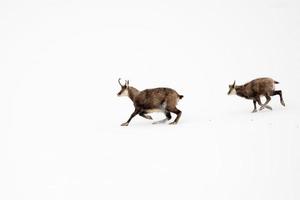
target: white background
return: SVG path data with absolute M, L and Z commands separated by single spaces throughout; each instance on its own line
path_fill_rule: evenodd
M 6 200 L 15 199 L 41 200 L 82 199 L 124 199 L 137 200 L 156 199 L 273 200 L 300 200 L 300 108 L 299 104 L 300 56 L 300 1 L 267 0 L 231 1 L 178 1 L 156 0 L 152 1 L 116 0 L 109 1 L 33 0 L 26 1 L 1 0 L 0 7 L 0 199 Z M 184 112 L 178 126 L 152 125 L 150 121 L 137 117 L 133 119 L 129 127 L 119 127 L 126 121 L 133 110 L 132 104 L 128 98 L 119 98 L 115 95 L 121 90 L 116 80 L 120 77 L 130 80 L 130 84 L 140 89 L 162 86 L 172 87 L 185 96 L 177 107 Z M 287 106 L 282 108 L 276 95 L 270 103 L 274 111 L 264 111 L 254 114 L 250 113 L 253 108 L 252 102 L 238 97 L 227 96 L 228 85 L 237 79 L 237 84 L 242 84 L 255 78 L 265 76 L 271 77 L 280 82 L 277 88 L 282 89 Z M 160 114 L 154 114 L 155 121 L 164 117 Z

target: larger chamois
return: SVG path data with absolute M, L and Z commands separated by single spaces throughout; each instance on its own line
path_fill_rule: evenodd
M 251 112 L 257 112 L 256 103 L 257 103 L 261 106 L 259 110 L 263 110 L 265 108 L 272 110 L 272 108 L 271 107 L 267 105 L 270 101 L 271 100 L 271 96 L 278 95 L 280 96 L 280 101 L 283 106 L 285 106 L 285 104 L 282 95 L 282 91 L 280 90 L 275 90 L 275 84 L 279 84 L 280 83 L 270 78 L 259 78 L 254 80 L 253 80 L 243 85 L 237 86 L 235 80 L 232 85 L 229 85 L 229 88 L 228 95 L 237 95 L 241 97 L 243 97 L 247 99 L 253 100 L 254 108 L 255 109 Z M 265 96 L 266 100 L 267 101 L 263 104 L 262 105 L 260 98 L 261 96 Z
M 177 115 L 176 119 L 170 124 L 177 124 L 180 118 L 182 113 L 176 106 L 179 100 L 183 98 L 183 95 L 179 95 L 175 90 L 168 88 L 160 88 L 148 89 L 140 91 L 133 87 L 129 85 L 129 81 L 125 81 L 125 85 L 121 85 L 120 78 L 118 81 L 121 87 L 121 89 L 117 96 L 128 96 L 133 102 L 135 109 L 128 120 L 124 123 L 121 124 L 121 126 L 128 126 L 133 117 L 139 115 L 147 119 L 152 120 L 152 116 L 146 115 L 153 112 L 162 112 L 166 115 L 166 119 L 156 122 L 154 124 L 158 123 L 162 123 L 166 122 L 171 119 L 171 112 Z

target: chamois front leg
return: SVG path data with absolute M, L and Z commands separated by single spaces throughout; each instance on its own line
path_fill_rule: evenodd
M 269 95 L 265 95 L 266 99 L 266 101 L 262 106 L 261 104 L 260 111 L 264 109 L 265 108 L 270 109 L 268 110 L 272 110 L 272 107 L 267 105 L 271 100 L 271 97 Z
M 262 107 L 263 105 L 260 99 L 260 97 L 258 97 L 254 100 L 256 100 L 258 104 Z M 265 105 L 265 109 L 266 108 L 270 110 L 272 110 L 272 107 L 267 105 Z
M 128 118 L 127 122 L 121 124 L 121 126 L 128 126 L 133 117 L 134 117 L 138 114 L 140 113 L 140 109 L 135 109 L 135 110 L 131 115 L 129 119 Z
M 257 101 L 255 100 L 253 100 L 254 110 L 251 112 L 253 113 L 257 112 L 257 108 L 256 105 Z

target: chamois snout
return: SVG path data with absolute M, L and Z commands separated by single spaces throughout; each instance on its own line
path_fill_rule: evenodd
M 122 87 L 120 91 L 120 92 L 117 93 L 117 96 L 121 97 L 124 96 L 128 96 L 128 88 L 126 87 Z

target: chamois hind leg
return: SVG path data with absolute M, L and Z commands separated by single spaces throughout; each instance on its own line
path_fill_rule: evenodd
M 260 97 L 256 97 L 255 99 L 260 106 L 264 106 L 263 105 L 261 102 Z M 267 105 L 265 105 L 265 109 L 266 108 L 270 110 L 272 110 L 272 107 L 271 107 Z
M 154 119 L 149 115 L 148 115 L 144 112 L 138 114 L 140 115 L 140 116 L 146 119 L 150 120 Z
M 181 116 L 182 112 L 180 110 L 175 107 L 169 107 L 171 108 L 167 108 L 167 111 L 171 112 L 176 114 L 177 116 L 173 122 L 169 124 L 172 125 L 176 125 L 178 122 Z
M 158 121 L 154 122 L 153 124 L 157 124 L 164 123 L 171 119 L 171 115 L 170 112 L 166 111 L 165 113 L 166 117 L 165 119 Z
M 266 105 L 270 102 L 271 98 L 268 94 L 265 94 L 266 100 L 266 101 L 260 108 L 260 110 L 264 110 L 262 109 L 267 108 L 271 110 L 273 109 L 269 106 Z
M 168 120 L 170 120 L 172 117 L 170 112 L 165 112 L 165 114 Z
M 127 121 L 127 122 L 121 124 L 121 126 L 128 126 L 133 117 L 134 117 L 138 114 L 139 114 L 141 110 L 136 108 L 134 112 L 132 113 L 130 117 Z
M 280 90 L 276 90 L 278 91 L 273 91 L 272 95 L 270 96 L 279 95 L 280 97 L 280 101 L 283 106 L 285 106 L 285 103 L 282 96 L 282 91 Z

